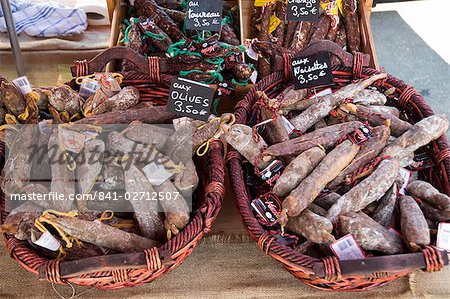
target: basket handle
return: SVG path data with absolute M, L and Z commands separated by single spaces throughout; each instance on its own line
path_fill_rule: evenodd
M 137 253 L 125 253 L 85 258 L 80 260 L 68 261 L 60 261 L 58 269 L 49 269 L 49 263 L 44 264 L 38 268 L 38 278 L 41 280 L 49 280 L 49 271 L 56 271 L 59 273 L 52 273 L 54 277 L 55 275 L 62 280 L 82 275 L 118 270 L 127 270 L 140 269 L 149 267 L 148 257 L 145 252 L 141 252 Z M 167 263 L 171 263 L 172 259 L 169 250 L 164 250 L 158 249 L 159 258 L 161 263 L 161 267 Z M 151 269 L 154 271 L 159 269 Z
M 87 73 L 90 74 L 103 71 L 106 65 L 113 60 L 118 59 L 126 60 L 132 63 L 137 66 L 142 73 L 146 74 L 150 73 L 149 72 L 148 58 L 142 55 L 128 47 L 117 46 L 109 48 L 96 56 L 91 60 L 87 62 Z M 76 66 L 71 66 L 71 72 L 73 77 L 77 77 L 77 70 Z
M 391 273 L 404 272 L 411 272 L 420 269 L 427 269 L 427 263 L 424 257 L 424 252 L 417 252 L 419 253 L 414 253 L 386 256 L 371 257 L 363 259 L 339 261 L 340 271 L 341 278 L 359 276 L 369 276 L 374 273 L 385 272 Z M 318 262 L 313 265 L 313 268 L 315 275 L 321 278 L 327 278 L 324 262 Z M 449 261 L 447 252 L 443 251 L 439 251 L 441 255 L 443 264 L 448 265 Z
M 302 55 L 306 56 L 314 54 L 321 52 L 327 52 L 337 57 L 343 67 L 353 67 L 354 63 L 354 55 L 345 51 L 339 46 L 333 42 L 326 40 L 322 40 L 312 44 L 306 48 L 298 52 L 295 56 Z M 362 54 L 362 66 L 366 67 L 369 66 L 370 60 L 370 56 L 367 54 Z

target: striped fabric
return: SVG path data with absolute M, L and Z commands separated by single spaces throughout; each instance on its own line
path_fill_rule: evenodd
M 68 8 L 57 3 L 50 2 L 39 4 L 35 4 L 18 0 L 10 0 L 11 8 L 17 33 L 25 32 L 27 34 L 31 36 L 46 37 L 52 37 L 76 34 L 79 34 L 87 29 L 87 17 L 84 11 L 79 9 Z M 0 32 L 6 32 L 5 20 L 0 7 Z

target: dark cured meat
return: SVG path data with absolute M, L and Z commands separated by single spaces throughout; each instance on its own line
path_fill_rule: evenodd
M 344 25 L 346 30 L 348 51 L 351 53 L 360 51 L 361 37 L 360 38 L 359 23 L 358 8 L 358 4 L 356 0 L 343 0 L 344 2 L 343 6 L 344 14 Z

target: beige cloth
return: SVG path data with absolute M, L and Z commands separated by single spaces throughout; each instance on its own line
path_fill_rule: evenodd
M 103 49 L 109 47 L 110 31 L 109 26 L 91 26 L 88 30 L 81 34 L 71 36 L 54 38 L 31 37 L 25 34 L 19 34 L 19 40 L 20 46 L 22 51 L 37 51 L 60 50 L 90 50 Z M 7 33 L 0 33 L 0 51 L 9 51 L 11 48 Z
M 234 298 L 263 297 L 272 298 L 276 297 L 293 298 L 348 298 L 349 294 L 319 291 L 304 285 L 287 272 L 275 261 L 261 252 L 254 243 L 217 243 L 206 239 L 183 264 L 173 271 L 150 284 L 142 286 L 112 291 L 105 291 L 76 286 L 76 294 L 85 293 L 78 298 L 158 298 L 165 297 L 178 298 L 219 297 Z M 440 273 L 417 273 L 410 277 L 400 279 L 384 287 L 367 292 L 352 294 L 352 299 L 369 297 L 400 298 L 427 295 L 427 297 L 438 298 L 448 297 L 450 293 L 450 287 L 447 282 L 450 272 L 448 270 Z M 4 253 L 0 258 L 0 265 L 2 272 L 0 279 L 0 298 L 58 298 L 50 283 L 37 280 L 33 274 L 27 272 Z M 54 287 L 67 299 L 72 293 L 70 286 L 58 286 Z M 1 247 L 2 253 L 6 251 L 3 241 Z

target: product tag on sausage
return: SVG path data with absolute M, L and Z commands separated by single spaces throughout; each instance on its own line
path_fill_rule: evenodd
M 270 17 L 269 24 L 269 34 L 273 33 L 276 29 L 281 23 L 281 20 L 277 17 L 274 15 Z M 260 32 L 261 30 L 261 25 L 256 25 L 256 27 Z
M 353 235 L 349 234 L 332 243 L 330 246 L 331 249 L 337 257 L 341 260 L 347 260 L 362 259 L 366 257 L 366 256 L 363 250 L 359 245 Z
M 231 69 L 232 68 L 238 64 L 242 62 L 242 54 L 240 53 L 232 53 L 232 54 L 227 56 L 224 61 L 225 62 L 225 66 L 227 69 Z
M 245 51 L 248 57 L 255 61 L 258 60 L 259 56 L 259 54 L 254 50 L 252 46 L 252 41 L 254 41 L 250 39 L 246 39 L 244 42 L 245 49 L 246 49 Z
M 364 126 L 362 126 L 362 127 L 347 135 L 349 140 L 353 142 L 355 144 L 360 146 L 366 143 L 368 139 L 372 138 L 373 137 L 373 133 L 372 132 L 368 127 Z
M 193 120 L 187 117 L 182 117 L 180 118 L 174 119 L 173 122 L 174 128 L 176 131 L 180 129 L 180 128 L 185 126 L 191 123 L 192 121 Z
M 440 223 L 438 227 L 437 241 L 436 246 L 441 249 L 445 250 L 450 253 L 450 223 Z
M 321 96 L 330 95 L 332 94 L 332 90 L 331 88 L 327 88 L 318 92 L 315 92 L 315 88 L 314 91 L 314 95 L 313 95 L 309 98 L 323 97 Z
M 402 186 L 399 186 L 399 188 L 398 193 L 402 195 L 406 195 L 406 188 L 408 185 L 412 176 L 412 173 L 409 171 L 403 168 L 400 168 L 399 173 L 403 180 L 403 182 Z
M 320 10 L 319 9 L 319 0 L 287 0 L 287 20 L 301 22 L 305 21 L 312 22 L 317 22 L 319 19 Z
M 297 236 L 289 234 L 285 232 L 281 236 L 281 230 L 277 231 L 270 231 L 271 234 L 274 235 L 278 243 L 279 243 L 286 246 L 291 246 L 298 243 L 299 239 Z
M 39 239 L 33 242 L 35 244 L 43 248 L 53 251 L 58 251 L 60 246 L 60 244 L 56 238 L 48 231 L 47 231 L 43 233 Z
M 282 115 L 282 120 L 288 134 L 289 135 L 293 134 L 295 130 L 295 128 L 292 124 L 286 117 Z
M 217 32 L 221 31 L 223 5 L 222 0 L 196 0 L 192 1 L 187 1 L 187 10 L 185 23 L 188 30 L 205 30 Z
M 261 7 L 265 5 L 266 3 L 275 2 L 275 0 L 255 0 L 254 5 L 256 7 Z
M 66 150 L 75 153 L 80 153 L 83 148 L 84 148 L 85 142 L 85 135 L 81 133 L 67 129 L 60 128 L 58 131 L 58 135 L 60 143 L 64 150 Z
M 159 186 L 169 179 L 175 174 L 167 170 L 165 166 L 159 163 L 151 162 L 142 169 L 147 178 L 151 184 L 155 186 Z
M 223 97 L 223 96 L 230 97 L 234 97 L 235 93 L 235 87 L 233 84 L 226 82 L 222 82 L 218 84 L 218 96 Z
M 319 52 L 319 53 L 306 56 L 299 56 L 292 60 L 292 65 L 291 63 L 294 82 L 294 90 L 305 89 L 318 86 L 323 86 L 333 84 L 333 78 L 331 65 L 330 58 L 329 54 L 324 52 Z
M 168 101 L 167 110 L 176 114 L 189 117 L 198 120 L 207 121 L 209 117 L 210 113 L 211 104 L 214 98 L 215 90 L 204 84 L 181 78 L 176 78 L 172 80 Z
M 80 85 L 79 95 L 84 99 L 86 99 L 90 97 L 91 95 L 95 94 L 99 87 L 99 83 L 97 81 L 93 81 L 91 82 L 87 82 Z
M 281 161 L 278 160 L 274 160 L 270 165 L 260 172 L 260 177 L 270 185 L 273 185 L 278 178 L 280 177 L 282 172 L 284 168 L 284 166 Z
M 413 159 L 414 163 L 413 162 L 414 166 L 413 168 L 412 165 L 408 166 L 407 168 L 412 171 L 421 170 L 433 167 L 435 165 L 432 159 L 430 159 L 428 155 L 425 153 L 420 153 L 416 155 L 415 155 Z
M 33 91 L 30 83 L 26 76 L 22 76 L 13 80 L 12 81 L 13 84 L 20 90 L 23 95 L 25 95 Z
M 271 227 L 277 224 L 277 218 L 281 211 L 282 207 L 281 201 L 279 199 L 274 193 L 268 193 L 252 201 L 251 206 L 256 215 L 257 220 L 263 225 Z
M 254 84 L 256 84 L 258 76 L 258 72 L 255 70 L 254 70 L 250 78 L 250 81 Z
M 115 78 L 109 73 L 95 73 L 95 78 L 99 84 L 101 89 L 107 94 L 109 95 L 113 95 L 117 93 L 121 90 L 121 88 L 119 84 Z

